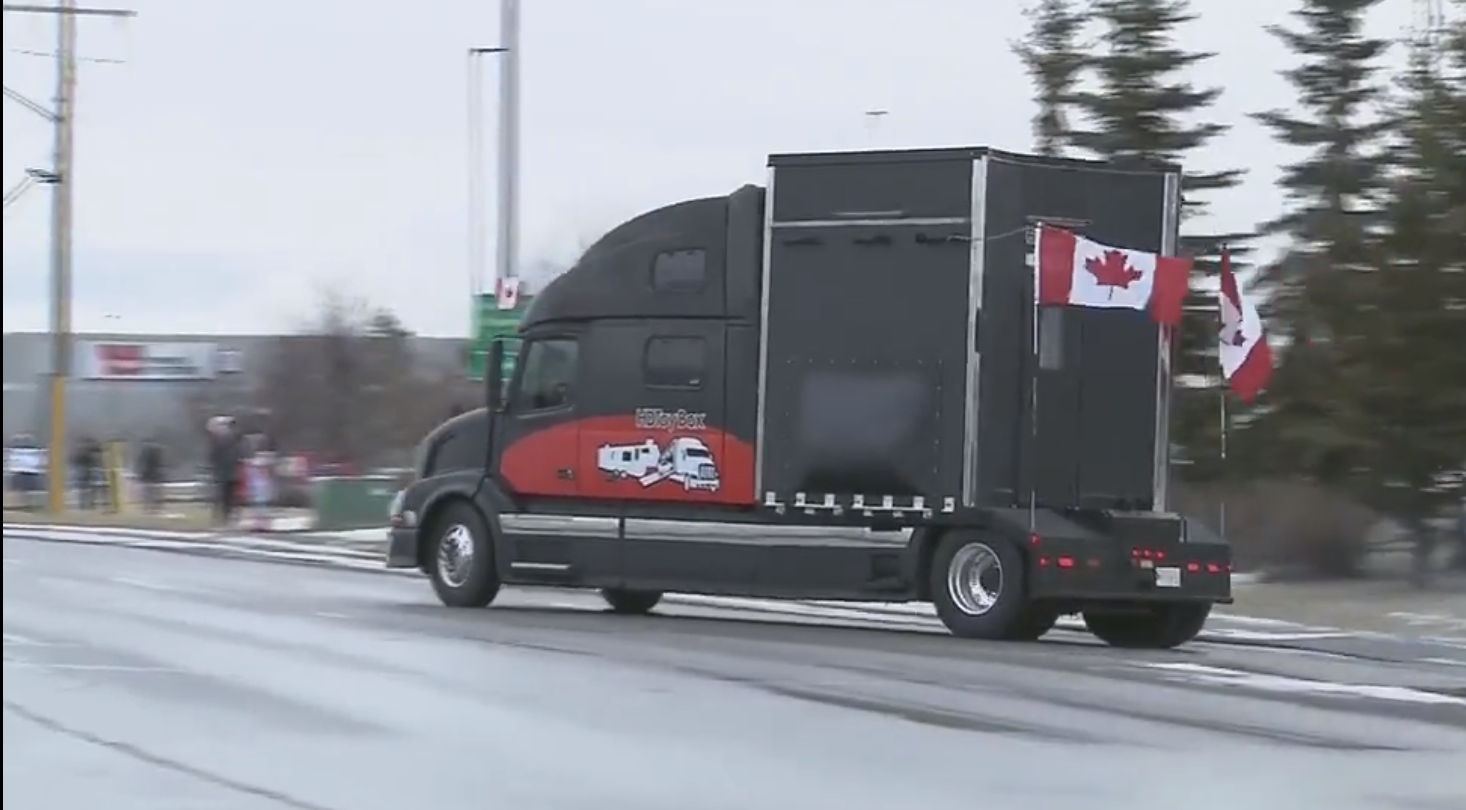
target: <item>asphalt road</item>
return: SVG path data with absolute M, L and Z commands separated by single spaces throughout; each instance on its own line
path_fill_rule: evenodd
M 1171 653 L 1116 652 L 1064 631 L 1034 645 L 973 644 L 919 629 L 892 630 L 876 620 L 800 618 L 679 604 L 646 619 L 605 616 L 593 595 L 515 591 L 488 612 L 438 608 L 424 581 L 328 568 L 280 565 L 114 547 L 35 542 L 6 537 L 4 547 L 4 801 L 39 810 L 402 810 L 733 810 L 985 806 L 1003 810 L 1213 809 L 1461 810 L 1466 799 L 1466 655 L 1429 657 L 1384 645 L 1366 657 L 1217 643 Z

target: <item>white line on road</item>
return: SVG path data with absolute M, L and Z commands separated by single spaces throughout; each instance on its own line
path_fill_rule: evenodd
M 5 646 L 28 646 L 33 647 L 50 646 L 44 642 L 24 636 L 7 632 L 3 634 L 3 642 Z
M 114 576 L 109 578 L 113 583 L 147 590 L 165 592 L 173 592 L 179 589 L 165 584 L 150 580 L 124 576 Z
M 182 671 L 165 667 L 101 664 L 57 663 L 51 663 L 20 659 L 6 658 L 3 665 L 8 668 L 67 671 L 105 672 L 128 673 L 177 673 Z
M 1142 666 L 1171 674 L 1195 682 L 1281 693 L 1326 695 L 1434 705 L 1466 706 L 1466 699 L 1402 686 L 1329 682 L 1250 672 L 1190 663 L 1152 662 Z

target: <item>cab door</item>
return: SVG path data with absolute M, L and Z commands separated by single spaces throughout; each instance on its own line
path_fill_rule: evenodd
M 580 434 L 583 496 L 617 502 L 742 502 L 743 492 L 730 493 L 720 476 L 727 463 L 724 457 L 723 326 L 718 322 L 657 320 L 597 325 L 597 351 L 607 346 L 606 362 L 587 369 L 596 393 L 595 418 L 585 419 Z
M 498 433 L 495 443 L 499 474 L 513 493 L 524 497 L 575 497 L 580 493 L 577 471 L 577 454 L 579 447 L 580 340 L 575 333 L 555 333 L 530 337 L 522 345 L 517 369 L 509 389 L 505 410 L 496 421 Z

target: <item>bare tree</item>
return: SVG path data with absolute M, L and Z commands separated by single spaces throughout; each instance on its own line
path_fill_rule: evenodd
M 443 374 L 421 363 L 412 348 L 412 335 L 391 311 L 333 289 L 323 293 L 313 318 L 296 334 L 277 338 L 260 367 L 254 405 L 264 417 L 264 427 L 283 448 L 312 452 L 329 460 L 363 467 L 404 464 L 418 438 L 448 414 L 453 391 L 443 384 Z

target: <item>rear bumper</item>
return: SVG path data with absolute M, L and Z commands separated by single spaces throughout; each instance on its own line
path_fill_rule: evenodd
M 419 540 L 416 528 L 392 527 L 389 531 L 386 559 L 386 567 L 390 569 L 410 569 L 419 567 Z
M 1068 536 L 1041 537 L 1029 549 L 1029 593 L 1033 598 L 1083 604 L 1094 602 L 1129 602 L 1133 603 L 1196 602 L 1231 604 L 1231 548 L 1223 542 L 1187 541 L 1179 521 L 1165 521 L 1178 528 L 1168 537 L 1158 532 L 1159 525 L 1136 527 L 1117 525 L 1104 534 L 1086 532 Z

